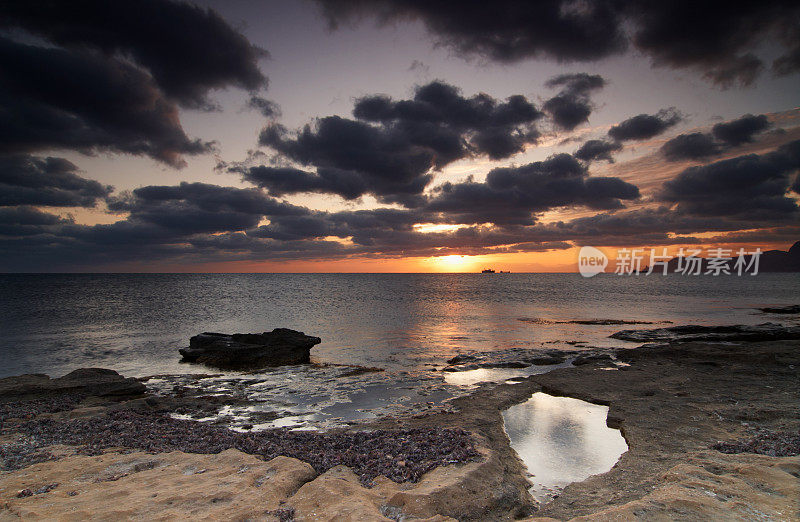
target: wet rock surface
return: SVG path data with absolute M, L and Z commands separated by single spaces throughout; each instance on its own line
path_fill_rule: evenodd
M 383 416 L 407 416 L 424 412 L 445 410 L 451 407 L 447 401 L 455 395 L 468 393 L 467 391 L 447 384 L 439 372 L 391 372 L 353 366 L 312 364 L 280 367 L 237 375 L 159 375 L 146 379 L 151 401 L 155 399 L 164 404 L 161 410 L 170 412 L 180 417 L 225 425 L 234 429 L 252 429 L 256 431 L 278 427 L 291 427 L 297 429 L 323 429 L 340 428 Z
M 310 362 L 310 349 L 321 342 L 320 337 L 309 336 L 294 330 L 276 327 L 273 331 L 260 334 L 225 334 L 206 332 L 190 338 L 190 346 L 179 350 L 183 362 L 195 362 L 222 369 L 253 369 L 274 366 L 298 364 L 306 364 Z
M 589 354 L 582 354 L 576 357 L 572 362 L 573 365 L 578 366 L 594 363 L 602 363 L 609 364 L 613 363 L 614 359 L 610 354 L 600 353 L 591 353 Z
M 500 369 L 504 368 L 513 369 L 527 368 L 533 365 L 545 366 L 561 364 L 584 352 L 559 349 L 509 349 L 507 350 L 497 350 L 489 352 L 482 352 L 462 353 L 448 360 L 448 365 L 442 368 L 441 371 L 450 372 L 459 372 L 480 369 Z
M 709 342 L 740 341 L 751 342 L 793 340 L 800 339 L 800 326 L 786 326 L 774 323 L 763 323 L 758 325 L 736 325 L 714 326 L 690 325 L 653 329 L 631 330 L 624 330 L 614 333 L 610 337 L 622 340 L 636 342 L 679 342 L 700 341 Z
M 30 374 L 4 378 L 0 379 L 0 397 L 7 398 L 13 397 L 24 398 L 40 397 L 48 395 L 60 395 L 71 394 L 78 396 L 124 397 L 142 394 L 146 391 L 146 387 L 135 378 L 125 378 L 115 371 L 101 368 L 86 368 L 76 370 L 61 377 L 52 379 L 48 376 L 43 374 Z

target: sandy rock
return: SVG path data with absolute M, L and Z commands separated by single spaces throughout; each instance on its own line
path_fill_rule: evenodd
M 216 455 L 202 455 L 177 452 L 154 455 L 138 452 L 127 454 L 110 453 L 97 456 L 71 456 L 58 461 L 37 464 L 13 473 L 0 473 L 0 520 L 23 518 L 55 520 L 116 519 L 140 518 L 150 520 L 181 519 L 187 518 L 217 520 L 270 519 L 266 512 L 280 507 L 283 501 L 316 475 L 310 465 L 287 457 L 279 457 L 267 462 L 235 450 L 228 450 Z M 47 484 L 59 484 L 48 492 L 17 499 L 17 494 L 24 489 L 39 490 Z
M 660 476 L 660 485 L 647 495 L 634 501 L 585 516 L 575 517 L 572 521 L 606 521 L 639 519 L 664 520 L 723 520 L 738 521 L 761 520 L 793 520 L 800 511 L 800 482 L 796 477 L 800 468 L 800 457 L 777 458 L 758 455 L 724 455 L 709 453 L 698 453 L 688 457 L 686 463 L 675 466 Z
M 280 511 L 294 514 L 294 520 L 357 521 L 396 519 L 444 522 L 457 520 L 446 515 L 475 509 L 483 500 L 479 490 L 499 462 L 487 449 L 481 450 L 490 463 L 488 468 L 480 463 L 440 467 L 425 475 L 418 484 L 408 483 L 398 484 L 382 476 L 377 478 L 371 488 L 365 488 L 351 468 L 339 465 L 318 476 L 309 464 L 287 457 L 277 457 L 267 462 L 232 449 L 218 454 L 193 454 L 178 452 L 151 454 L 141 452 L 123 453 L 113 452 L 95 456 L 68 455 L 59 460 L 35 464 L 21 470 L 0 473 L 0 521 L 24 518 L 43 520 L 128 519 L 164 520 L 185 518 L 215 520 L 274 520 Z
M 320 475 L 315 481 L 304 484 L 297 492 L 291 500 L 291 505 L 295 510 L 295 519 L 299 521 L 311 520 L 350 521 L 385 519 L 380 509 L 383 502 L 380 488 L 367 489 L 360 485 L 358 477 L 348 468 L 344 466 L 337 466 Z

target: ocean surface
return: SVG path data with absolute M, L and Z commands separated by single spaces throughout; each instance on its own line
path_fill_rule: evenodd
M 800 274 L 763 274 L 742 277 L 622 276 L 605 274 L 587 280 L 576 274 L 83 274 L 53 275 L 0 275 L 0 377 L 32 372 L 59 376 L 79 367 L 109 367 L 129 376 L 199 373 L 204 368 L 180 363 L 177 349 L 188 345 L 189 337 L 201 332 L 260 332 L 283 326 L 321 337 L 323 342 L 311 351 L 314 362 L 364 365 L 409 372 L 441 367 L 448 358 L 462 352 L 547 348 L 576 349 L 570 342 L 581 341 L 587 346 L 631 346 L 625 342 L 608 339 L 608 335 L 620 329 L 665 327 L 668 320 L 676 324 L 755 324 L 765 322 L 792 322 L 791 317 L 760 313 L 754 307 L 800 303 Z M 565 321 L 597 319 L 651 321 L 655 325 L 582 325 Z

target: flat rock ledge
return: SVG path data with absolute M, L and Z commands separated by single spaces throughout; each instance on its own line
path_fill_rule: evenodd
M 716 326 L 690 325 L 651 329 L 624 330 L 611 334 L 611 338 L 635 342 L 729 342 L 754 342 L 796 340 L 800 339 L 800 326 L 786 326 L 774 323 L 763 323 L 756 325 L 730 325 Z
M 302 332 L 284 328 L 277 328 L 272 331 L 259 334 L 227 334 L 207 332 L 194 336 L 190 339 L 190 346 L 179 350 L 183 362 L 200 363 L 222 369 L 253 369 L 267 367 L 310 363 L 310 349 L 322 340 L 318 337 L 306 335 Z

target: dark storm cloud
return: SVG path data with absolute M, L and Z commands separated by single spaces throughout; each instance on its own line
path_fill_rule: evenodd
M 363 178 L 355 172 L 329 168 L 321 168 L 314 173 L 288 167 L 278 167 L 258 166 L 242 170 L 243 179 L 267 190 L 271 195 L 279 197 L 285 195 L 306 192 L 331 193 L 339 195 L 345 199 L 354 199 L 359 197 L 367 191 L 368 187 Z
M 550 88 L 562 87 L 561 91 L 555 96 L 547 100 L 543 105 L 544 111 L 548 113 L 559 128 L 566 130 L 572 130 L 580 124 L 587 122 L 593 108 L 590 98 L 591 92 L 601 89 L 605 86 L 606 82 L 601 76 L 582 73 L 559 75 L 547 81 L 545 85 Z
M 233 86 L 255 91 L 266 84 L 266 79 L 258 68 L 258 61 L 267 52 L 254 46 L 214 11 L 183 2 L 166 0 L 83 0 L 79 2 L 56 2 L 45 0 L 11 0 L 0 4 L 0 28 L 20 28 L 62 47 L 78 50 L 94 49 L 109 57 L 118 56 L 129 58 L 148 71 L 166 95 L 187 107 L 202 107 L 210 104 L 207 95 L 209 90 Z
M 622 208 L 621 200 L 629 200 L 639 198 L 638 188 L 617 178 L 589 178 L 586 168 L 569 154 L 559 154 L 542 161 L 532 163 L 518 167 L 498 168 L 489 172 L 484 183 L 470 181 L 459 183 L 446 183 L 437 188 L 426 209 L 430 211 L 444 213 L 453 223 L 533 224 L 534 220 L 533 214 L 561 206 L 580 205 L 595 209 Z
M 651 56 L 655 64 L 676 67 L 689 67 L 705 73 L 707 78 L 724 88 L 736 85 L 750 85 L 763 67 L 760 60 L 748 51 L 766 39 L 774 36 L 788 53 L 797 48 L 800 39 L 786 34 L 785 28 L 791 27 L 800 14 L 800 9 L 795 2 L 779 0 L 760 2 L 721 3 L 717 2 L 698 3 L 687 0 L 675 2 L 634 2 L 624 5 L 634 24 L 633 41 L 636 47 Z M 783 61 L 784 57 L 779 57 L 777 63 Z
M 471 224 L 452 231 L 420 232 L 413 226 L 417 223 L 470 223 L 477 214 L 466 211 L 442 212 L 436 209 L 380 209 L 334 212 L 319 212 L 278 203 L 256 191 L 187 183 L 177 186 L 149 186 L 129 195 L 123 206 L 132 212 L 129 218 L 109 225 L 76 225 L 72 221 L 24 207 L 0 210 L 0 268 L 7 271 L 90 269 L 124 263 L 150 266 L 154 263 L 176 263 L 183 267 L 196 263 L 223 262 L 246 260 L 298 260 L 430 256 L 530 252 L 570 248 L 571 243 L 613 246 L 689 244 L 701 241 L 685 234 L 733 231 L 766 223 L 747 216 L 698 216 L 666 208 L 605 212 L 564 222 L 541 224 L 528 220 L 526 225 L 493 217 L 494 227 Z M 594 182 L 566 157 L 554 157 L 528 169 L 534 174 L 513 170 L 495 174 L 492 187 L 518 189 L 527 181 L 551 190 L 557 179 L 572 187 L 576 176 L 585 180 L 594 196 L 582 196 L 579 191 L 571 192 L 580 205 L 588 198 L 621 197 L 636 190 L 618 180 Z M 246 215 L 260 215 L 265 211 L 270 224 L 242 228 L 255 220 L 231 214 L 234 207 Z M 219 215 L 211 227 L 201 212 L 212 209 Z M 800 147 L 781 151 L 788 158 L 797 158 Z M 551 178 L 543 184 L 535 176 L 545 174 Z M 547 205 L 538 199 L 534 202 L 541 208 Z M 332 241 L 331 236 L 350 241 Z
M 772 69 L 774 73 L 780 76 L 795 73 L 800 71 L 800 28 L 797 23 L 790 19 L 787 19 L 781 35 L 780 36 L 789 51 L 777 59 L 772 64 Z
M 242 189 L 199 183 L 182 183 L 176 186 L 149 186 L 136 189 L 130 194 L 117 198 L 110 199 L 108 205 L 110 210 L 120 212 L 125 211 L 130 212 L 129 222 L 153 225 L 182 234 L 208 233 L 243 230 L 254 227 L 266 216 L 301 215 L 309 212 L 304 208 L 277 201 L 256 189 Z
M 713 126 L 711 134 L 701 133 L 682 134 L 670 140 L 663 145 L 661 150 L 665 157 L 671 161 L 703 159 L 723 152 L 728 149 L 747 143 L 754 142 L 755 136 L 772 126 L 766 115 L 757 115 L 747 114 L 735 120 L 719 123 Z
M 663 109 L 654 115 L 642 114 L 632 117 L 610 128 L 607 134 L 616 141 L 641 140 L 649 139 L 662 133 L 682 120 L 681 115 L 673 108 Z
M 18 152 L 45 149 L 72 149 L 87 153 L 103 150 L 147 155 L 178 168 L 183 164 L 181 154 L 197 154 L 209 151 L 210 145 L 188 138 L 179 124 L 177 107 L 164 96 L 148 74 L 124 61 L 112 59 L 95 53 L 77 53 L 60 49 L 20 44 L 0 36 L 0 110 L 3 114 L 3 124 L 0 128 L 0 152 Z
M 755 135 L 769 128 L 771 125 L 766 115 L 761 115 L 755 116 L 751 114 L 747 114 L 738 119 L 723 123 L 719 123 L 713 126 L 712 131 L 714 137 L 730 146 L 736 146 L 753 141 Z
M 800 13 L 797 3 L 784 0 L 768 0 L 761 2 L 695 2 L 688 0 L 665 2 L 638 0 L 624 2 L 556 0 L 533 2 L 526 0 L 508 0 L 492 2 L 460 1 L 413 2 L 406 0 L 318 0 L 332 25 L 370 15 L 383 22 L 409 19 L 422 21 L 439 42 L 465 58 L 476 57 L 502 62 L 511 62 L 529 58 L 549 58 L 561 62 L 597 60 L 624 52 L 631 45 L 651 59 L 654 65 L 698 70 L 709 80 L 723 88 L 751 84 L 764 67 L 760 59 L 747 51 L 766 40 L 774 40 L 783 50 L 771 66 L 778 75 L 800 71 L 800 32 L 796 23 Z
M 219 261 L 236 259 L 225 252 L 192 245 L 195 240 L 209 234 L 227 234 L 254 229 L 263 219 L 278 220 L 313 214 L 308 209 L 277 201 L 257 189 L 243 189 L 198 183 L 182 183 L 174 186 L 147 186 L 108 199 L 108 206 L 112 211 L 129 213 L 128 217 L 111 224 L 83 225 L 23 206 L 0 210 L 0 237 L 0 261 L 0 267 L 13 270 L 51 270 L 68 267 L 101 266 L 105 263 L 132 262 L 146 264 L 161 261 L 188 263 Z M 293 248 L 274 244 L 261 252 L 268 254 L 272 251 L 287 251 Z
M 265 117 L 269 119 L 276 118 L 281 116 L 281 110 L 279 105 L 272 101 L 259 96 L 253 95 L 248 101 L 248 107 L 258 111 Z
M 661 147 L 661 151 L 668 160 L 673 161 L 677 161 L 691 159 L 693 160 L 706 158 L 718 154 L 721 150 L 719 145 L 712 136 L 704 133 L 696 132 L 697 133 L 683 134 L 669 140 Z
M 260 134 L 259 142 L 295 162 L 317 168 L 315 173 L 289 168 L 235 166 L 231 169 L 275 195 L 303 192 L 328 192 L 350 199 L 371 193 L 382 201 L 412 206 L 421 204 L 420 195 L 432 179 L 431 171 L 463 158 L 484 155 L 492 159 L 505 158 L 522 151 L 527 144 L 535 143 L 539 135 L 534 123 L 543 115 L 524 96 L 512 96 L 502 102 L 482 93 L 466 99 L 454 86 L 436 81 L 417 88 L 413 99 L 396 101 L 383 95 L 368 96 L 357 100 L 353 112 L 356 120 L 333 116 L 322 118 L 294 133 L 276 124 L 267 125 Z
M 285 240 L 300 240 L 336 236 L 342 238 L 351 238 L 353 243 L 364 246 L 374 246 L 392 238 L 396 240 L 399 234 L 413 234 L 413 224 L 428 221 L 433 218 L 422 211 L 385 208 L 376 209 L 332 212 L 312 212 L 303 216 L 289 216 L 272 218 L 269 224 L 247 232 L 248 236 Z
M 215 104 L 209 97 L 210 91 L 234 86 L 255 92 L 265 87 L 267 81 L 258 68 L 258 60 L 267 53 L 253 45 L 215 12 L 184 2 L 168 0 L 142 0 L 59 2 L 44 0 L 11 0 L 0 4 L 0 107 L 4 120 L 0 133 L 0 152 L 13 153 L 53 149 L 69 149 L 88 154 L 104 151 L 146 155 L 174 167 L 186 165 L 182 155 L 202 154 L 211 151 L 211 144 L 187 137 L 180 124 L 178 106 L 210 110 Z M 262 112 L 276 108 L 259 97 L 258 107 Z
M 360 0 L 319 0 L 332 24 L 357 18 L 362 14 L 376 15 L 380 20 L 405 19 L 410 18 L 423 20 L 429 30 L 438 37 L 440 42 L 464 56 L 479 56 L 503 62 L 511 62 L 530 57 L 554 58 L 560 61 L 591 60 L 602 58 L 623 50 L 625 43 L 615 10 L 606 2 L 588 2 L 570 7 L 560 0 L 547 0 L 536 2 L 518 0 L 491 3 L 440 0 L 435 2 L 414 2 L 399 0 L 364 1 Z
M 436 155 L 432 148 L 411 144 L 402 133 L 394 132 L 390 129 L 375 127 L 365 123 L 333 116 L 319 119 L 314 126 L 308 125 L 295 135 L 290 135 L 282 126 L 270 125 L 262 131 L 259 139 L 261 144 L 269 146 L 291 159 L 305 165 L 312 165 L 318 168 L 348 172 L 361 179 L 365 188 L 364 193 L 369 192 L 387 201 L 399 194 L 419 194 L 432 179 L 428 172 L 435 165 Z M 305 176 L 305 180 L 314 181 L 308 191 L 317 190 L 318 185 L 313 176 Z M 286 187 L 284 183 L 281 191 L 285 192 Z
M 605 160 L 611 163 L 615 162 L 611 154 L 620 151 L 623 147 L 621 143 L 602 140 L 587 140 L 574 154 L 575 158 L 588 162 L 600 160 Z
M 702 216 L 737 216 L 755 219 L 797 219 L 798 206 L 795 200 L 787 196 L 787 192 L 800 165 L 800 140 L 785 144 L 772 152 L 760 155 L 750 154 L 701 166 L 687 168 L 673 179 L 666 182 L 657 197 L 663 201 L 676 204 L 679 212 Z
M 724 90 L 739 86 L 749 86 L 756 80 L 764 67 L 760 59 L 752 54 L 746 54 L 744 55 L 730 58 L 721 64 L 707 64 L 708 69 L 704 72 L 703 77 L 712 83 Z
M 580 205 L 595 209 L 621 208 L 623 200 L 639 198 L 638 188 L 617 178 L 589 177 L 587 168 L 570 155 L 560 154 L 541 161 L 518 167 L 498 168 L 489 172 L 485 182 L 446 183 L 436 188 L 430 196 L 420 196 L 410 210 L 379 209 L 357 213 L 337 213 L 323 216 L 319 214 L 290 220 L 276 219 L 260 232 L 274 238 L 303 237 L 302 233 L 290 232 L 287 227 L 301 226 L 305 230 L 324 230 L 326 235 L 363 237 L 362 230 L 389 227 L 394 231 L 398 226 L 409 231 L 414 223 L 478 224 L 491 223 L 502 225 L 534 223 L 534 214 L 562 206 Z M 245 171 L 244 179 L 270 187 L 275 195 L 296 191 L 298 185 L 306 189 L 324 184 L 324 191 L 332 191 L 328 181 L 320 176 L 289 168 L 255 167 Z M 319 222 L 323 217 L 327 225 Z
M 548 80 L 545 84 L 548 88 L 562 87 L 564 91 L 582 95 L 587 95 L 594 90 L 601 89 L 606 85 L 606 81 L 599 75 L 592 75 L 585 73 L 569 73 L 556 76 Z
M 53 157 L 41 158 L 19 154 L 17 155 L 0 155 L 0 206 L 28 205 L 68 207 L 91 207 L 110 194 L 113 188 L 79 176 L 77 167 L 66 159 Z
M 50 233 L 55 225 L 70 223 L 71 221 L 49 213 L 44 212 L 32 207 L 26 206 L 16 206 L 18 207 L 0 208 L 0 236 L 29 236 Z
M 665 207 L 656 208 L 644 208 L 620 212 L 604 212 L 589 216 L 577 218 L 567 222 L 560 222 L 553 225 L 563 237 L 575 240 L 584 240 L 604 238 L 602 244 L 606 244 L 611 238 L 627 238 L 636 242 L 638 237 L 646 242 L 657 238 L 668 239 L 667 233 L 681 234 L 702 233 L 700 232 L 740 230 L 743 223 L 716 218 L 692 216 L 675 212 Z
M 469 98 L 463 96 L 458 88 L 440 81 L 434 81 L 416 88 L 413 99 L 396 101 L 381 95 L 363 97 L 356 101 L 353 112 L 355 117 L 362 120 L 393 124 L 423 145 L 430 145 L 443 156 L 442 160 L 446 162 L 468 152 L 487 155 L 492 159 L 501 159 L 521 151 L 526 143 L 534 143 L 538 135 L 533 124 L 543 115 L 524 96 L 515 95 L 502 102 L 482 93 Z M 435 139 L 426 139 L 427 135 L 441 137 L 453 135 L 458 141 L 465 140 L 465 145 L 458 147 L 444 139 L 442 147 L 438 147 Z

